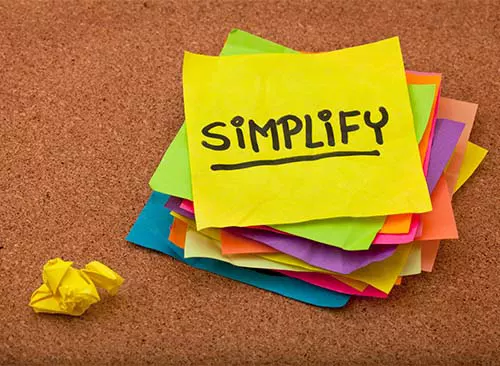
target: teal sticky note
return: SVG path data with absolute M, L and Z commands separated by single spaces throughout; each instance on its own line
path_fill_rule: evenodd
M 330 308 L 339 308 L 346 305 L 350 296 L 321 288 L 296 279 L 277 274 L 257 271 L 234 266 L 227 263 L 205 258 L 185 259 L 182 249 L 177 247 L 168 240 L 169 231 L 173 220 L 169 210 L 164 207 L 169 196 L 157 192 L 153 192 L 129 233 L 126 240 L 132 243 L 151 249 L 159 251 L 187 264 L 195 268 L 213 273 L 266 290 L 312 305 Z

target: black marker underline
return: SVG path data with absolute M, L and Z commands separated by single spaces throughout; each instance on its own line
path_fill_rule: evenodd
M 379 150 L 373 150 L 369 151 L 341 151 L 325 153 L 313 155 L 304 155 L 285 158 L 265 160 L 258 160 L 232 164 L 213 164 L 210 168 L 215 171 L 220 170 L 236 170 L 259 166 L 281 165 L 284 164 L 305 161 L 313 161 L 327 158 L 336 157 L 359 156 L 380 156 Z

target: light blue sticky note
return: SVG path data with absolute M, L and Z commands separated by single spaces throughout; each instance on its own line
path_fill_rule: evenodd
M 269 274 L 262 272 L 234 266 L 230 264 L 215 260 L 202 258 L 190 259 L 185 259 L 183 251 L 168 240 L 169 231 L 173 220 L 169 210 L 164 207 L 169 196 L 157 192 L 153 192 L 129 233 L 126 240 L 132 243 L 164 253 L 193 267 L 213 273 L 294 299 L 299 301 L 317 306 L 331 308 L 339 308 L 346 305 L 350 296 L 314 286 L 299 280 L 277 274 Z

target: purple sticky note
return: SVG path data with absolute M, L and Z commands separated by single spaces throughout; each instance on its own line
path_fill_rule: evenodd
M 185 210 L 180 207 L 183 200 L 183 199 L 178 197 L 172 196 L 170 196 L 165 205 L 166 208 L 181 215 L 190 219 L 194 220 L 195 218 L 194 214 L 190 212 Z
M 384 260 L 393 254 L 396 249 L 396 245 L 375 246 L 363 251 L 349 251 L 296 236 L 291 236 L 263 230 L 244 228 L 227 228 L 227 230 L 233 234 L 248 238 L 265 244 L 281 252 L 300 259 L 309 264 L 341 274 L 348 274 L 373 262 Z
M 434 134 L 431 150 L 428 172 L 426 178 L 429 190 L 429 193 L 433 191 L 448 162 L 450 159 L 466 124 L 446 119 L 437 119 Z

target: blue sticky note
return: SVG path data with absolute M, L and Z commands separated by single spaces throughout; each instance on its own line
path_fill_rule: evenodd
M 168 209 L 164 207 L 169 196 L 154 191 L 125 239 L 130 242 L 144 247 L 162 252 L 193 267 L 213 273 L 294 299 L 299 301 L 317 306 L 331 308 L 339 308 L 345 306 L 351 296 L 320 288 L 296 279 L 273 273 L 271 274 L 241 267 L 237 267 L 227 263 L 211 259 L 201 258 L 186 259 L 182 249 L 177 247 L 168 240 L 169 231 L 173 219 Z

